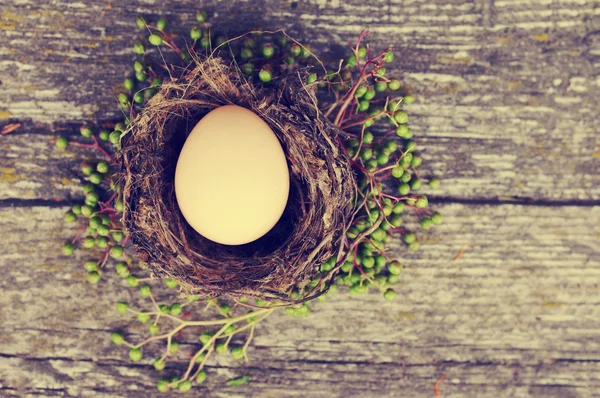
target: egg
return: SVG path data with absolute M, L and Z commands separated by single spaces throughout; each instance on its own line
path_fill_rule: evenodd
M 236 105 L 227 105 L 212 110 L 198 122 L 187 137 L 177 161 L 174 184 L 177 203 L 186 221 L 201 235 L 215 242 L 227 245 L 241 245 L 257 240 L 273 228 L 284 212 L 289 197 L 290 179 L 286 157 L 279 140 L 267 123 L 254 112 Z

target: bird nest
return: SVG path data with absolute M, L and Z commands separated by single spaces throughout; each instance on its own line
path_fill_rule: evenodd
M 216 56 L 196 59 L 192 67 L 177 77 L 163 83 L 159 93 L 150 100 L 122 137 L 120 157 L 124 207 L 123 220 L 138 255 L 157 276 L 173 278 L 179 282 L 186 293 L 210 296 L 250 297 L 291 302 L 290 294 L 295 288 L 306 294 L 312 281 L 321 278 L 320 265 L 331 257 L 342 258 L 345 232 L 351 223 L 357 186 L 350 161 L 341 143 L 344 134 L 320 112 L 313 85 L 304 85 L 304 73 L 297 71 L 275 80 L 270 85 L 254 85 L 233 65 Z M 253 242 L 238 246 L 221 245 L 201 236 L 185 220 L 178 206 L 174 189 L 174 177 L 178 156 L 189 133 L 200 119 L 215 108 L 232 104 L 246 108 L 256 113 L 269 125 L 280 141 L 288 162 L 291 183 L 288 204 L 279 222 L 268 234 Z

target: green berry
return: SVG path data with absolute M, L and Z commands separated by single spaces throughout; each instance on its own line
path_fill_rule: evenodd
M 396 135 L 397 135 L 402 138 L 406 138 L 404 139 L 410 138 L 409 135 L 409 130 L 407 126 L 403 124 L 400 124 L 396 129 Z
M 367 55 L 367 51 L 365 47 L 359 47 L 357 54 L 358 58 L 363 58 Z
M 366 162 L 365 167 L 368 171 L 373 172 L 378 168 L 378 163 L 376 159 L 371 159 Z
M 116 308 L 117 312 L 122 313 L 123 313 L 127 312 L 128 308 L 129 308 L 127 303 L 125 302 L 118 302 L 116 306 Z
M 123 85 L 125 89 L 129 91 L 133 90 L 135 84 L 133 80 L 134 79 L 127 78 L 129 79 L 125 79 Z
M 153 363 L 155 369 L 160 371 L 164 369 L 166 366 L 166 362 L 164 359 L 160 358 L 156 358 Z
M 156 46 L 160 46 L 161 45 L 163 41 L 162 37 L 158 34 L 152 34 L 148 37 L 149 43 Z
M 148 326 L 148 330 L 151 335 L 157 335 L 159 332 L 160 334 L 160 328 L 158 324 L 149 324 Z
M 416 207 L 419 208 L 423 208 L 427 207 L 428 203 L 428 200 L 426 196 L 424 195 L 420 195 L 422 196 L 419 196 L 415 204 Z
M 207 13 L 205 11 L 201 10 L 196 13 L 196 21 L 201 24 L 206 22 L 208 18 L 207 15 Z
M 206 380 L 207 376 L 206 372 L 205 371 L 201 371 L 197 374 L 196 378 L 196 382 L 197 384 L 201 384 Z
M 115 209 L 120 212 L 122 212 L 124 208 L 124 205 L 122 200 L 118 200 L 115 205 Z
M 312 73 L 308 75 L 307 80 L 307 84 L 311 84 L 315 82 L 317 79 L 317 75 L 316 73 Z
M 377 157 L 377 163 L 380 165 L 384 165 L 388 163 L 389 161 L 389 156 L 383 153 L 380 153 Z
M 363 99 L 369 101 L 373 99 L 375 97 L 376 93 L 375 89 L 367 89 L 367 90 L 363 96 Z
M 94 261 L 88 261 L 84 263 L 84 269 L 89 272 L 96 271 L 98 270 L 98 267 L 96 262 Z
M 401 273 L 402 269 L 401 263 L 395 259 L 388 264 L 388 271 L 391 273 L 389 274 L 398 275 Z
M 122 93 L 118 95 L 118 100 L 121 105 L 125 105 L 129 104 L 129 98 L 126 93 Z
M 81 214 L 87 217 L 89 217 L 93 214 L 93 210 L 92 206 L 84 205 L 82 206 L 81 207 Z
M 174 288 L 178 286 L 178 284 L 176 280 L 170 278 L 166 278 L 163 280 L 166 287 L 170 288 Z
M 78 204 L 77 204 L 73 206 L 71 210 L 73 214 L 77 215 L 81 215 L 82 213 L 82 205 Z
M 111 235 L 112 239 L 116 242 L 120 242 L 124 239 L 124 235 L 125 236 L 123 232 L 115 231 L 117 232 L 112 232 Z
M 81 170 L 84 175 L 89 176 L 91 175 L 94 169 L 93 166 L 87 163 L 83 163 L 81 167 Z
M 425 230 L 428 230 L 432 228 L 434 224 L 431 218 L 423 218 L 420 222 L 421 227 Z
M 249 63 L 244 63 L 241 68 L 244 74 L 251 75 L 253 74 L 255 69 L 253 64 Z
M 231 350 L 231 355 L 234 359 L 239 360 L 243 359 L 244 357 L 244 351 L 242 347 L 236 347 Z
M 146 323 L 150 321 L 150 315 L 148 315 L 146 310 L 142 310 L 138 313 L 137 317 L 138 321 L 142 323 Z
M 147 284 L 145 284 L 140 287 L 140 294 L 144 297 L 149 297 L 151 294 L 151 286 Z
M 180 350 L 180 346 L 178 342 L 176 341 L 172 341 L 170 347 L 169 352 L 174 355 L 177 354 Z
M 368 145 L 372 143 L 374 139 L 374 135 L 371 132 L 367 131 L 363 133 L 363 143 Z M 370 155 L 369 158 L 371 157 Z
M 264 44 L 262 48 L 262 53 L 263 57 L 268 58 L 266 59 L 273 57 L 274 53 L 274 47 L 270 44 Z
M 269 70 L 263 68 L 263 69 L 260 70 L 259 75 L 259 79 L 264 83 L 268 83 L 272 81 L 272 72 Z
M 66 242 L 62 247 L 62 253 L 65 255 L 69 256 L 73 254 L 75 249 L 74 245 L 72 243 L 68 242 Z
M 101 183 L 102 181 L 102 175 L 98 173 L 94 172 L 91 175 L 90 173 L 89 180 L 90 182 L 97 185 Z
M 434 213 L 430 218 L 434 224 L 439 225 L 443 223 L 443 216 L 439 213 Z
M 363 294 L 367 292 L 368 291 L 368 287 L 365 285 L 358 284 L 356 285 L 352 285 L 349 289 L 351 293 L 356 294 Z
M 410 141 L 406 142 L 404 147 L 406 152 L 411 152 L 415 150 L 416 150 L 417 146 L 416 145 L 413 141 Z M 412 132 L 411 135 L 412 137 Z
M 440 180 L 436 178 L 434 178 L 430 180 L 428 184 L 430 188 L 435 189 L 439 188 L 440 184 Z
M 115 264 L 115 271 L 117 271 L 117 275 L 118 275 L 122 278 L 127 278 L 131 273 L 127 264 L 121 261 Z
M 159 311 L 163 313 L 168 314 L 170 313 L 170 307 L 166 304 L 159 304 L 158 307 Z
M 391 169 L 391 173 L 394 178 L 401 178 L 404 173 L 404 169 L 400 166 L 398 165 Z
M 99 132 L 99 136 L 100 140 L 105 141 L 106 141 L 110 138 L 109 137 L 110 132 L 106 130 L 102 130 Z
M 403 175 L 400 179 L 402 182 L 407 183 L 412 179 L 412 174 L 408 171 L 406 169 Z M 401 164 L 402 166 L 402 162 L 401 160 Z
M 85 125 L 80 127 L 80 132 L 82 136 L 86 138 L 90 138 L 93 134 L 93 132 L 89 126 L 88 126 Z
M 407 195 L 410 191 L 410 187 L 408 184 L 404 183 L 403 183 L 399 185 L 397 190 L 400 195 Z
M 388 86 L 390 90 L 398 90 L 401 86 L 401 82 L 397 79 L 392 79 L 389 83 L 388 81 Z
M 144 29 L 146 26 L 146 22 L 144 18 L 143 17 L 140 17 L 136 18 L 136 24 L 139 30 L 140 29 Z
M 199 40 L 202 36 L 202 31 L 199 27 L 195 26 L 190 30 L 190 36 L 192 40 Z
M 364 96 L 368 89 L 366 86 L 358 86 L 354 94 L 356 98 L 360 98 Z
M 103 249 L 107 247 L 109 242 L 108 238 L 104 236 L 100 236 L 96 238 L 96 244 L 99 248 Z
M 179 383 L 178 388 L 181 392 L 187 392 L 191 390 L 192 388 L 192 384 L 190 380 L 186 380 Z
M 199 340 L 205 345 L 212 339 L 213 335 L 214 334 L 207 332 L 205 332 L 200 335 Z
M 236 328 L 235 329 L 235 325 L 229 325 L 223 332 L 224 335 L 229 335 L 234 333 Z
M 363 266 L 368 269 L 373 268 L 373 267 L 375 264 L 375 259 L 372 257 L 364 257 L 362 260 L 362 266 Z M 375 231 L 374 232 L 374 233 L 378 231 L 379 231 L 379 229 Z M 385 234 L 385 231 L 384 232 Z
M 399 214 L 394 214 L 389 220 L 391 225 L 396 228 L 399 227 L 402 223 L 402 216 Z
M 170 389 L 170 384 L 169 380 L 165 379 L 160 379 L 157 383 L 157 389 L 161 392 L 165 393 L 169 391 Z
M 417 178 L 411 181 L 411 189 L 415 191 L 419 190 L 422 186 L 422 180 L 418 178 Z
M 417 156 L 416 156 L 412 158 L 411 165 L 414 168 L 418 168 L 422 163 L 422 158 Z
M 215 351 L 219 354 L 223 354 L 228 352 L 228 347 L 225 343 L 221 342 L 223 343 L 218 343 L 215 348 Z
M 311 54 L 311 46 L 308 44 L 305 45 L 301 47 L 301 52 L 300 57 L 302 58 L 306 58 L 310 56 Z
M 98 202 L 99 198 L 100 198 L 98 193 L 94 191 L 92 191 L 87 194 L 86 193 L 85 200 L 87 202 L 94 203 L 94 205 Z
M 101 274 L 96 271 L 92 271 L 87 274 L 87 279 L 90 284 L 94 284 L 98 283 L 101 278 Z
M 244 60 L 248 60 L 252 58 L 253 54 L 251 49 L 245 48 L 243 48 L 240 53 L 240 58 Z
M 63 138 L 62 136 L 57 139 L 56 144 L 55 144 L 57 148 L 62 149 L 63 149 L 67 148 L 68 144 L 68 140 L 64 137 Z
M 403 100 L 404 103 L 406 104 L 410 104 L 414 102 L 415 100 L 415 98 L 414 97 L 409 95 L 410 96 L 405 96 Z
M 289 50 L 291 55 L 294 57 L 296 57 L 300 55 L 302 51 L 301 47 L 295 43 L 291 45 Z
M 123 256 L 124 252 L 123 247 L 119 245 L 115 245 L 110 248 L 109 253 L 112 258 L 118 258 Z
M 114 344 L 119 346 L 123 344 L 125 340 L 124 341 L 124 337 L 121 333 L 117 332 L 113 332 L 111 336 L 111 339 Z
M 101 217 L 96 215 L 96 216 L 91 217 L 89 221 L 89 226 L 92 228 L 96 229 L 98 226 L 102 225 L 102 219 Z
M 384 62 L 389 63 L 391 63 L 394 59 L 394 54 L 392 51 L 388 51 L 384 53 L 383 58 Z
M 404 124 L 408 122 L 408 115 L 406 112 L 402 111 L 398 111 L 394 114 L 394 118 L 396 122 L 400 124 Z
M 141 349 L 137 348 L 131 348 L 129 351 L 129 356 L 132 361 L 136 362 L 142 359 L 143 354 L 142 353 Z
M 135 276 L 131 275 L 127 277 L 127 283 L 128 283 L 130 287 L 136 287 L 139 285 L 139 281 L 138 280 Z
M 103 236 L 108 236 L 110 232 L 110 230 L 108 226 L 101 224 L 96 228 L 98 235 Z
M 92 236 L 88 236 L 84 238 L 82 242 L 83 247 L 89 249 L 94 247 L 95 245 L 95 238 L 91 237 Z
M 144 99 L 144 95 L 143 92 L 136 92 L 133 98 L 134 102 L 138 104 L 143 103 Z
M 162 18 L 158 20 L 156 24 L 157 29 L 162 30 L 164 31 L 167 25 L 167 20 L 163 18 Z
M 386 68 L 382 66 L 375 70 L 374 73 L 379 76 L 385 76 L 386 72 Z
M 76 221 L 77 219 L 77 215 L 71 210 L 70 210 L 66 212 L 64 216 L 64 221 L 67 223 L 71 223 Z
M 182 308 L 181 304 L 175 303 L 176 304 L 172 304 L 169 309 L 170 314 L 174 316 L 178 316 L 182 312 Z
M 404 238 L 405 243 L 409 244 L 414 242 L 416 241 L 416 237 L 414 233 L 408 233 L 404 235 L 403 240 Z
M 385 300 L 390 301 L 396 300 L 395 299 L 397 295 L 395 291 L 393 289 L 389 288 L 384 292 L 384 296 Z
M 350 68 L 352 68 L 356 66 L 357 65 L 357 61 L 355 56 L 349 56 L 346 60 L 346 66 Z
M 358 111 L 363 112 L 368 110 L 370 104 L 368 100 L 362 100 L 358 102 Z
M 382 92 L 386 90 L 387 88 L 387 83 L 385 82 L 376 82 L 375 85 L 375 90 L 378 92 Z

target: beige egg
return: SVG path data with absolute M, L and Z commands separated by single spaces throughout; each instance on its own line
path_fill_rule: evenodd
M 192 130 L 185 142 L 177 162 L 175 176 L 175 191 L 178 204 L 187 222 L 201 235 L 215 242 L 228 245 L 238 245 L 251 242 L 265 235 L 280 219 L 288 202 L 290 179 L 286 158 L 280 142 L 266 122 L 253 112 L 240 106 L 226 105 L 215 109 L 203 117 Z

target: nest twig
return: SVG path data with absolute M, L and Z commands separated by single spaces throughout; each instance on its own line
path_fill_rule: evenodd
M 320 112 L 313 88 L 304 84 L 302 74 L 297 72 L 277 80 L 267 87 L 255 86 L 235 67 L 216 57 L 196 59 L 195 67 L 176 79 L 163 83 L 160 92 L 151 99 L 122 138 L 120 157 L 122 165 L 123 200 L 125 207 L 123 219 L 138 254 L 156 275 L 177 279 L 187 293 L 212 296 L 251 297 L 286 301 L 293 287 L 302 288 L 320 276 L 319 265 L 332 256 L 341 256 L 344 244 L 344 234 L 350 223 L 354 207 L 352 199 L 357 189 L 350 161 L 341 145 L 342 132 Z M 254 242 L 239 246 L 222 245 L 204 238 L 188 225 L 178 207 L 174 190 L 174 174 L 178 155 L 190 131 L 203 116 L 215 108 L 232 104 L 250 109 L 267 122 L 282 144 L 289 165 L 291 186 L 287 207 L 278 224 L 265 236 Z

